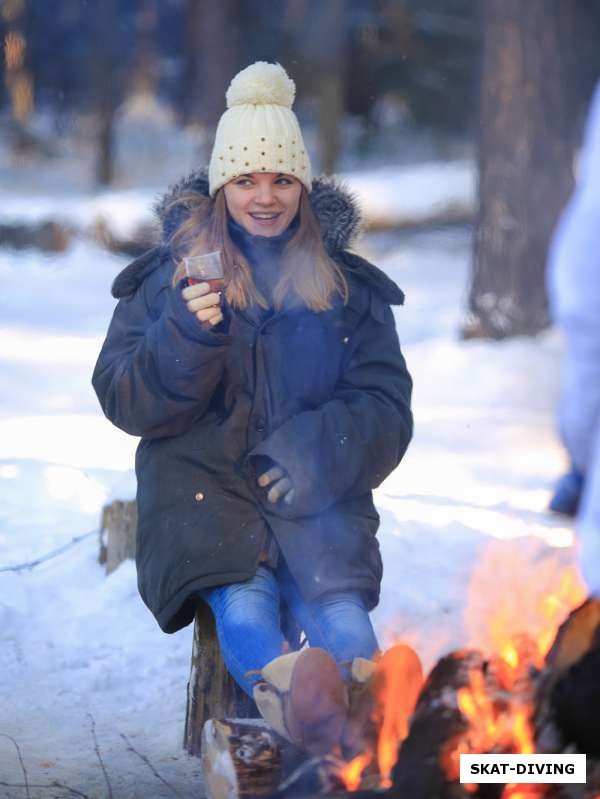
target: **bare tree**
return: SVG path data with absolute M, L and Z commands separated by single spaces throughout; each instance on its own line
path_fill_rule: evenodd
M 483 45 L 479 142 L 479 216 L 474 245 L 474 259 L 469 301 L 471 319 L 463 335 L 498 338 L 540 332 L 549 322 L 544 276 L 549 240 L 558 216 L 573 187 L 572 167 L 576 127 L 574 122 L 579 106 L 578 88 L 572 80 L 573 35 L 578 27 L 579 2 L 565 3 L 561 0 L 482 0 Z

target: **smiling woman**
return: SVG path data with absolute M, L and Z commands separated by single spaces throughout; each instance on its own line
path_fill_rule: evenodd
M 294 85 L 280 65 L 257 63 L 236 75 L 227 93 L 228 108 L 219 122 L 208 172 L 194 174 L 175 187 L 158 206 L 164 242 L 126 268 L 112 285 L 118 304 L 92 380 L 106 415 L 119 427 L 142 438 L 136 457 L 138 488 L 137 569 L 141 595 L 164 631 L 173 632 L 192 621 L 198 603 L 207 603 L 214 613 L 223 658 L 233 676 L 278 730 L 306 746 L 301 720 L 325 724 L 310 745 L 324 752 L 341 746 L 347 719 L 346 694 L 338 664 L 373 656 L 378 647 L 368 612 L 378 603 L 382 566 L 376 536 L 379 521 L 370 494 L 399 463 L 412 436 L 411 381 L 400 350 L 390 305 L 403 303 L 402 291 L 381 272 L 348 250 L 360 221 L 353 199 L 332 180 L 313 180 L 300 128 L 292 109 Z M 224 291 L 211 291 L 207 283 L 186 284 L 183 259 L 217 251 L 222 255 Z M 310 649 L 280 657 L 299 637 L 284 636 L 280 604 L 308 638 Z M 290 693 L 287 721 L 281 726 L 280 695 L 268 688 L 286 683 Z M 313 707 L 303 706 L 308 681 L 312 684 Z

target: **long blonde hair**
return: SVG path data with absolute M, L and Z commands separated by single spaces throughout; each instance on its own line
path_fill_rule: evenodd
M 180 195 L 166 208 L 167 212 L 177 207 L 184 207 L 189 214 L 171 236 L 169 242 L 176 265 L 172 283 L 175 287 L 185 275 L 183 258 L 217 250 L 222 252 L 225 278 L 225 294 L 230 306 L 241 309 L 254 305 L 266 308 L 268 303 L 254 284 L 250 264 L 230 237 L 228 227 L 228 213 L 223 189 L 219 189 L 213 199 L 191 190 Z M 330 309 L 332 296 L 338 292 L 346 303 L 348 296 L 348 285 L 342 270 L 327 254 L 322 239 L 319 224 L 312 210 L 307 192 L 303 187 L 300 199 L 298 227 L 285 246 L 282 254 L 280 276 L 273 290 L 273 307 L 280 310 L 288 298 L 299 299 L 310 309 L 317 312 Z

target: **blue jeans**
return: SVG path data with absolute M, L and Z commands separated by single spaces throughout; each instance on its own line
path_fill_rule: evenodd
M 284 652 L 285 644 L 280 622 L 280 596 L 284 599 L 293 617 L 306 636 L 310 645 L 326 649 L 339 664 L 357 657 L 371 658 L 379 648 L 368 613 L 358 592 L 331 592 L 310 603 L 306 603 L 281 556 L 276 571 L 262 564 L 253 578 L 247 581 L 205 589 L 199 593 L 211 608 L 214 615 L 221 651 L 225 664 L 236 681 L 248 695 L 252 697 L 252 686 L 258 680 L 257 676 L 246 676 L 246 672 L 263 668 L 267 663 Z

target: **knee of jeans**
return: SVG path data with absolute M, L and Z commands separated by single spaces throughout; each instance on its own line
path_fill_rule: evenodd
M 248 645 L 267 630 L 272 628 L 275 633 L 279 630 L 278 620 L 274 618 L 270 619 L 262 615 L 242 610 L 241 608 L 236 607 L 223 614 L 218 623 L 223 637 L 231 643 L 233 641 L 244 642 Z
M 339 607 L 341 610 L 345 608 L 351 611 L 356 608 L 361 611 L 367 612 L 365 603 L 360 593 L 353 591 L 347 591 L 343 592 L 331 592 L 325 595 L 313 604 L 322 608 Z
M 242 629 L 265 625 L 271 622 L 279 624 L 279 609 L 278 602 L 268 595 L 239 591 L 241 592 L 227 592 L 221 595 L 217 614 L 223 623 L 229 627 Z

